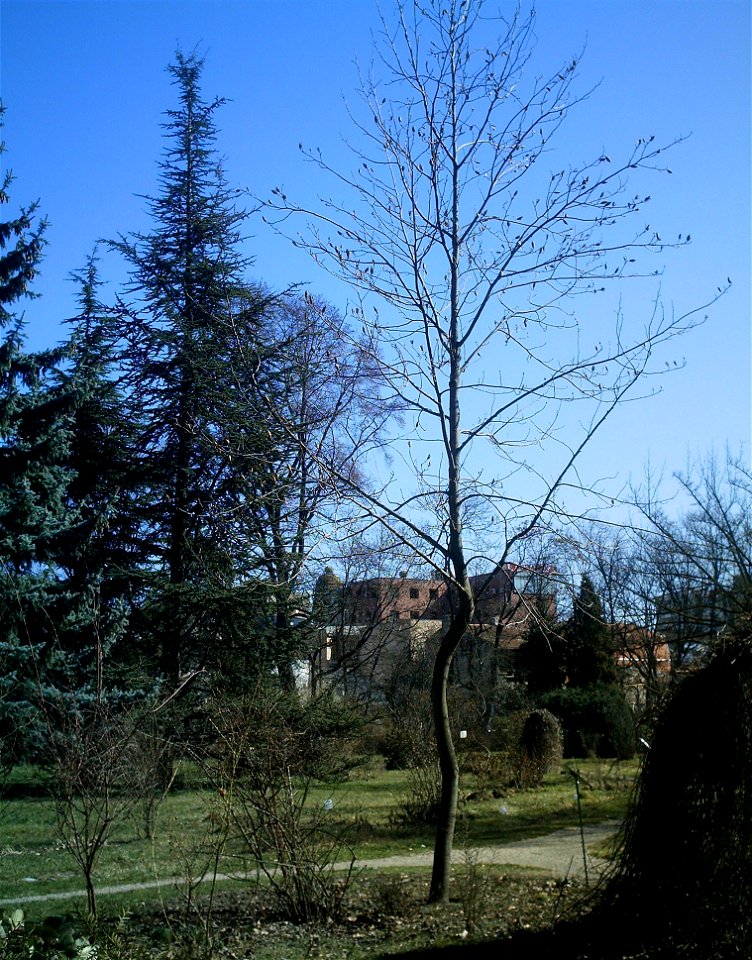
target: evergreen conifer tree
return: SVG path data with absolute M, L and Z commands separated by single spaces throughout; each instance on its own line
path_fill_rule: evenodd
M 527 683 L 528 690 L 533 696 L 561 688 L 566 680 L 566 645 L 561 633 L 561 628 L 551 619 L 547 597 L 536 602 L 529 618 L 527 632 L 518 653 L 517 661 L 519 672 Z
M 141 601 L 148 557 L 141 536 L 143 521 L 141 506 L 145 485 L 137 452 L 138 424 L 127 413 L 117 378 L 115 345 L 117 338 L 115 314 L 100 303 L 97 257 L 94 253 L 73 277 L 79 288 L 79 313 L 68 321 L 72 329 L 66 351 L 67 364 L 57 373 L 71 400 L 68 449 L 69 480 L 68 503 L 80 522 L 70 531 L 59 559 L 75 607 L 65 638 L 66 649 L 75 651 L 90 663 L 96 661 L 97 687 L 101 694 L 103 657 L 116 638 L 124 635 L 130 611 Z
M 38 271 L 43 253 L 45 222 L 38 217 L 36 203 L 0 219 L 0 737 L 7 751 L 24 753 L 33 737 L 35 706 L 46 684 L 53 681 L 55 672 L 66 672 L 70 666 L 59 657 L 59 628 L 70 612 L 70 597 L 57 563 L 63 540 L 76 521 L 67 501 L 69 470 L 67 462 L 69 394 L 55 382 L 55 371 L 63 356 L 59 350 L 32 352 L 25 349 L 24 316 L 19 306 L 34 296 L 30 287 Z M 9 206 L 12 173 L 7 170 L 0 185 L 0 209 Z
M 169 69 L 178 92 L 178 106 L 165 114 L 166 149 L 160 165 L 160 193 L 148 199 L 153 229 L 113 243 L 132 268 L 127 305 L 123 304 L 121 335 L 125 348 L 120 364 L 124 374 L 125 396 L 133 422 L 140 423 L 140 450 L 147 501 L 142 536 L 153 552 L 149 563 L 153 578 L 149 608 L 154 636 L 159 637 L 161 673 L 175 684 L 186 667 L 204 664 L 227 632 L 250 618 L 248 596 L 240 584 L 253 568 L 253 549 L 238 538 L 244 510 L 252 509 L 252 452 L 264 446 L 263 416 L 253 405 L 252 382 L 258 359 L 263 296 L 245 277 L 249 262 L 241 250 L 241 228 L 247 214 L 235 207 L 236 193 L 227 186 L 215 147 L 215 114 L 223 100 L 205 101 L 199 91 L 203 59 L 178 53 Z M 243 475 L 232 461 L 242 436 Z
M 583 756 L 591 754 L 607 757 L 627 758 L 633 755 L 635 743 L 633 717 L 620 686 L 610 631 L 605 621 L 601 602 L 588 575 L 584 575 L 572 614 L 564 629 L 566 643 L 567 688 L 542 695 L 541 704 L 560 719 L 564 732 L 565 754 L 571 756 Z
M 568 649 L 567 664 L 568 684 L 572 687 L 585 687 L 601 684 L 609 685 L 616 684 L 618 679 L 610 631 L 605 621 L 602 604 L 589 576 L 585 574 L 582 579 L 579 593 L 575 601 L 572 615 L 567 626 Z

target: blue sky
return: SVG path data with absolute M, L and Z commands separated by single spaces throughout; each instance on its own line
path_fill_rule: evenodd
M 356 102 L 357 62 L 367 68 L 372 59 L 372 33 L 380 28 L 376 0 L 1 0 L 0 89 L 6 109 L 4 162 L 16 176 L 11 198 L 18 204 L 36 198 L 49 221 L 48 248 L 36 290 L 42 297 L 26 306 L 30 345 L 49 345 L 62 337 L 60 321 L 74 311 L 70 272 L 80 268 L 97 239 L 146 227 L 142 195 L 155 192 L 163 110 L 174 103 L 166 67 L 177 47 L 205 51 L 204 93 L 230 100 L 217 116 L 229 182 L 265 197 L 276 184 L 306 203 L 314 203 L 318 184 L 298 152 L 298 142 L 319 145 L 337 167 L 351 163 L 343 144 L 352 131 L 345 102 Z M 585 48 L 578 84 L 582 91 L 595 88 L 586 103 L 573 113 L 556 145 L 561 158 L 575 162 L 605 151 L 624 154 L 641 135 L 665 140 L 690 135 L 669 157 L 673 174 L 654 183 L 650 219 L 664 237 L 691 233 L 692 245 L 664 255 L 661 294 L 668 309 L 684 311 L 705 302 L 729 276 L 734 284 L 702 327 L 669 347 L 665 362 L 687 361 L 683 369 L 663 379 L 661 396 L 625 407 L 592 446 L 582 465 L 587 477 L 612 476 L 614 486 L 642 475 L 645 463 L 669 471 L 683 468 L 688 458 L 745 444 L 750 455 L 750 5 L 745 0 L 543 0 L 537 4 L 537 62 L 542 73 Z M 276 288 L 302 282 L 345 309 L 349 293 L 256 219 L 251 222 L 248 246 L 257 278 Z M 631 312 L 647 311 L 656 288 L 643 286 L 623 294 Z M 105 264 L 113 280 L 118 280 L 117 264 Z M 391 0 L 380 3 L 388 18 Z

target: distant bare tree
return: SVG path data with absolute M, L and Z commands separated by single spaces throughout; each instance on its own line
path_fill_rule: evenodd
M 332 539 L 337 529 L 349 529 L 347 507 L 340 494 L 344 482 L 366 483 L 360 450 L 381 435 L 394 407 L 388 402 L 380 401 L 376 382 L 378 373 L 370 343 L 363 343 L 342 315 L 326 301 L 307 293 L 269 296 L 261 345 L 244 343 L 238 330 L 238 354 L 230 373 L 237 396 L 250 398 L 249 413 L 241 427 L 214 440 L 248 482 L 239 491 L 233 535 L 240 541 L 251 545 L 251 575 L 261 577 L 269 594 L 278 672 L 288 691 L 294 688 L 293 661 L 303 658 L 311 638 L 306 636 L 309 620 L 298 617 L 307 580 L 309 556 L 338 552 Z M 265 434 L 265 444 L 258 444 L 259 429 Z M 253 510 L 242 509 L 244 502 L 253 503 Z
M 592 523 L 584 532 L 581 547 L 582 560 L 590 572 L 602 603 L 605 623 L 610 632 L 612 649 L 617 656 L 620 673 L 630 704 L 637 714 L 650 709 L 658 699 L 667 677 L 668 664 L 661 662 L 666 639 L 661 632 L 659 618 L 659 596 L 661 589 L 658 543 L 643 530 L 621 527 L 604 529 Z
M 653 492 L 647 491 L 637 499 L 648 528 L 642 542 L 652 547 L 652 552 L 644 551 L 655 572 L 655 600 L 659 623 L 670 641 L 678 670 L 704 656 L 736 626 L 752 617 L 752 469 L 741 458 L 727 454 L 723 462 L 709 456 L 675 477 L 687 506 L 682 516 L 670 515 L 658 502 Z
M 601 153 L 587 162 L 552 167 L 552 139 L 581 98 L 573 92 L 576 59 L 540 78 L 528 72 L 534 44 L 533 15 L 516 14 L 509 23 L 496 17 L 478 0 L 398 1 L 395 24 L 385 23 L 377 61 L 381 75 L 362 80 L 364 111 L 352 146 L 358 168 L 351 175 L 331 168 L 320 151 L 304 149 L 306 157 L 332 178 L 346 196 L 303 207 L 276 188 L 266 213 L 282 230 L 293 213 L 305 216 L 311 229 L 294 237 L 316 260 L 363 295 L 354 315 L 376 349 L 387 396 L 401 407 L 408 430 L 389 441 L 390 452 L 412 476 L 412 487 L 403 491 L 397 481 L 369 488 L 331 462 L 323 466 L 377 522 L 410 545 L 419 559 L 450 581 L 456 601 L 433 665 L 432 706 L 443 783 L 429 899 L 446 901 L 460 780 L 450 727 L 447 693 L 451 660 L 473 618 L 477 592 L 469 580 L 475 562 L 494 573 L 530 533 L 544 528 L 563 510 L 558 494 L 570 483 L 582 484 L 573 469 L 584 447 L 650 368 L 657 347 L 695 324 L 698 311 L 677 317 L 653 304 L 639 332 L 630 331 L 620 314 L 608 331 L 602 318 L 592 321 L 577 309 L 584 296 L 646 271 L 636 261 L 639 254 L 660 253 L 666 245 L 644 219 L 643 208 L 650 196 L 627 183 L 644 172 L 668 172 L 662 160 L 666 146 L 641 138 L 622 161 Z M 360 449 L 363 460 L 384 450 L 381 440 Z M 566 435 L 561 430 L 575 400 L 577 412 Z M 545 468 L 535 456 L 539 445 L 547 450 Z

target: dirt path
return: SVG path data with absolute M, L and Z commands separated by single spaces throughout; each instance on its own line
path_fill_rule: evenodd
M 583 876 L 585 871 L 583 861 L 582 839 L 578 828 L 570 827 L 543 836 L 490 847 L 473 848 L 468 852 L 455 848 L 452 861 L 458 864 L 467 856 L 472 856 L 477 863 L 529 867 L 544 870 L 559 878 Z M 430 866 L 432 862 L 432 851 L 356 862 L 359 867 L 379 869 L 390 867 Z M 610 821 L 584 828 L 585 848 L 614 834 L 620 825 L 617 821 Z M 592 876 L 602 871 L 607 862 L 587 852 L 588 873 Z
M 570 827 L 541 837 L 490 847 L 473 848 L 467 852 L 455 848 L 453 860 L 460 865 L 469 856 L 477 863 L 528 867 L 546 871 L 558 878 L 584 876 L 582 841 L 578 828 Z M 370 860 L 358 860 L 355 865 L 356 869 L 406 868 L 432 865 L 432 851 L 426 851 Z M 176 878 L 162 880 L 97 887 L 97 896 L 131 892 L 162 887 L 169 889 L 185 882 Z M 84 890 L 68 891 L 0 899 L 0 906 L 18 906 L 26 903 L 62 900 L 87 896 Z M 584 828 L 585 848 L 615 833 L 619 822 L 610 821 Z M 607 862 L 587 852 L 588 873 L 591 878 L 603 869 Z M 243 879 L 243 875 L 218 874 L 217 880 Z M 349 863 L 334 865 L 346 869 Z

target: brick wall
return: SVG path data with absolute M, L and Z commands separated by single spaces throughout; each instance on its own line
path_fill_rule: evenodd
M 346 620 L 352 624 L 370 624 L 393 620 L 440 620 L 450 615 L 452 610 L 452 593 L 445 580 L 404 577 L 394 578 L 376 578 L 352 583 L 345 588 Z M 516 617 L 530 605 L 533 597 L 519 594 L 515 588 L 515 575 L 520 568 L 510 564 L 492 574 L 470 577 L 471 583 L 476 593 L 476 623 L 494 623 Z M 545 597 L 550 617 L 555 616 L 555 595 L 551 593 Z

